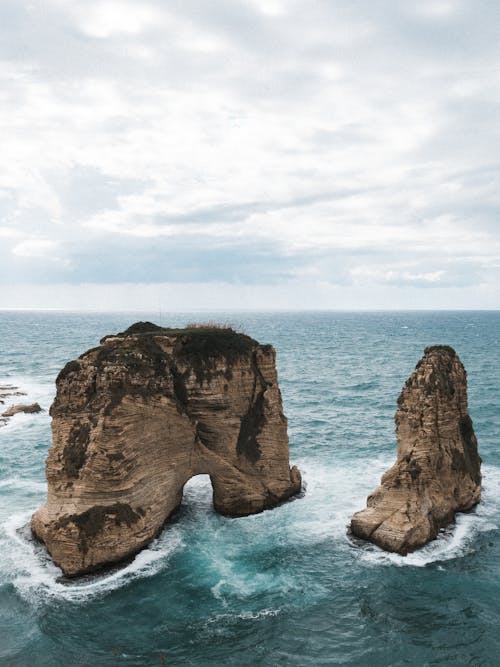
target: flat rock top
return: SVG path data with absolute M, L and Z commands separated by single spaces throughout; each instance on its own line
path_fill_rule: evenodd
M 449 355 L 453 357 L 457 356 L 456 352 L 451 346 L 445 345 L 434 345 L 426 347 L 424 351 L 424 355 L 428 355 L 434 352 L 439 353 L 445 354 Z
M 108 335 L 101 339 L 101 345 L 107 344 L 124 339 L 138 339 L 163 337 L 175 340 L 180 343 L 186 352 L 205 354 L 209 356 L 225 355 L 229 352 L 247 353 L 259 346 L 259 342 L 245 334 L 237 332 L 229 326 L 215 325 L 189 325 L 183 328 L 170 328 L 162 327 L 150 322 L 136 322 L 124 331 L 116 334 Z
M 254 339 L 227 326 L 207 324 L 197 324 L 189 325 L 184 328 L 170 328 L 162 327 L 150 322 L 137 322 L 124 331 L 103 337 L 99 346 L 89 349 L 77 359 L 70 362 L 61 370 L 56 382 L 63 380 L 71 373 L 77 373 L 84 367 L 90 366 L 94 368 L 126 367 L 133 376 L 154 374 L 161 377 L 165 372 L 167 367 L 178 362 L 182 366 L 192 368 L 200 382 L 211 374 L 206 371 L 212 369 L 221 360 L 229 368 L 242 359 L 251 359 L 256 351 L 264 354 L 273 353 L 272 345 L 261 345 Z

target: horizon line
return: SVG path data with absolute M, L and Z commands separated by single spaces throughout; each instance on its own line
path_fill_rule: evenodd
M 417 308 L 313 308 L 309 309 L 293 308 L 263 308 L 259 309 L 223 308 L 199 308 L 176 310 L 161 310 L 158 314 L 162 316 L 167 314 L 200 313 L 386 313 L 409 312 L 428 312 L 443 313 L 466 312 L 500 312 L 500 308 L 455 308 L 451 309 L 437 308 Z M 84 309 L 62 308 L 6 308 L 0 307 L 0 313 L 8 312 L 17 313 L 39 312 L 54 313 L 85 313 L 102 314 L 125 313 L 140 313 L 149 314 L 154 313 L 156 309 Z

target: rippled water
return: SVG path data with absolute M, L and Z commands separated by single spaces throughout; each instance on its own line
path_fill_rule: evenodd
M 212 511 L 209 478 L 196 477 L 187 484 L 181 512 L 154 543 L 123 568 L 66 585 L 58 580 L 60 573 L 30 539 L 26 522 L 45 496 L 44 462 L 50 442 L 49 415 L 16 415 L 0 432 L 0 666 L 197 665 L 202 667 L 276 665 L 498 665 L 500 650 L 500 482 L 499 425 L 500 313 L 429 313 L 191 314 L 163 316 L 162 325 L 181 325 L 197 319 L 227 321 L 277 348 L 279 373 L 291 444 L 291 461 L 300 466 L 307 487 L 305 495 L 274 510 L 243 519 L 222 518 Z M 470 408 L 483 460 L 483 502 L 427 547 L 405 558 L 351 542 L 345 531 L 352 513 L 364 506 L 366 497 L 395 458 L 394 413 L 398 391 L 428 344 L 453 344 L 468 370 Z M 0 383 L 16 384 L 48 410 L 54 393 L 54 379 L 62 365 L 96 343 L 103 334 L 121 330 L 137 319 L 159 319 L 153 314 L 77 314 L 0 312 Z

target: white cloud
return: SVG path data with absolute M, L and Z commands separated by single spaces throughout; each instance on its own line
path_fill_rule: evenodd
M 60 242 L 44 239 L 27 239 L 15 245 L 12 249 L 12 254 L 18 257 L 32 259 L 47 259 L 57 261 L 61 258 L 59 256 L 60 248 Z
M 6 227 L 0 226 L 0 238 L 17 238 L 22 235 L 20 231 L 16 229 L 10 227 Z
M 136 35 L 154 27 L 159 27 L 164 23 L 165 17 L 158 9 L 144 1 L 138 2 L 127 2 L 123 0 L 111 0 L 87 1 L 83 3 L 65 0 L 66 7 L 74 16 L 80 29 L 88 36 L 98 38 L 106 38 L 118 34 L 127 34 Z
M 286 14 L 287 4 L 286 0 L 249 0 L 255 6 L 258 11 L 267 16 L 273 16 L 277 17 L 282 16 Z
M 274 2 L 190 3 L 48 0 L 43 15 L 38 4 L 15 3 L 19 20 L 2 23 L 13 46 L 0 63 L 0 128 L 2 143 L 0 217 L 4 261 L 45 260 L 47 276 L 63 261 L 70 262 L 82 280 L 91 280 L 95 267 L 89 258 L 102 257 L 107 269 L 119 264 L 119 253 L 140 251 L 135 262 L 141 281 L 147 281 L 156 247 L 190 254 L 194 268 L 186 280 L 208 281 L 201 267 L 220 272 L 241 253 L 242 267 L 251 253 L 263 258 L 259 270 L 277 280 L 280 275 L 320 281 L 348 281 L 406 286 L 455 285 L 484 280 L 494 291 L 500 258 L 498 141 L 499 73 L 484 67 L 500 55 L 487 3 L 479 0 L 472 11 L 463 1 L 439 0 L 396 9 L 385 3 Z M 202 261 L 208 251 L 227 250 L 211 262 Z M 234 268 L 234 282 L 243 280 Z M 89 183 L 81 174 L 92 173 Z
M 415 11 L 419 14 L 432 19 L 439 18 L 446 18 L 455 15 L 460 9 L 462 3 L 458 0 L 422 0 L 418 3 L 415 3 Z
M 414 272 L 406 270 L 401 270 L 374 268 L 359 266 L 352 269 L 351 274 L 356 285 L 371 285 L 375 283 L 406 284 L 424 284 L 435 285 L 443 281 L 446 275 L 446 271 L 440 270 L 425 272 Z

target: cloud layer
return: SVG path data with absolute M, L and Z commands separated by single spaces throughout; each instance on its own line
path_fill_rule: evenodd
M 420 2 L 296 0 L 149 0 L 46 0 L 42 2 L 3 0 L 0 12 L 0 117 L 3 158 L 0 165 L 0 275 L 4 288 L 0 306 L 29 305 L 30 286 L 55 285 L 66 307 L 77 306 L 89 284 L 108 286 L 110 307 L 127 307 L 132 284 L 150 305 L 158 295 L 184 290 L 189 309 L 203 306 L 215 289 L 219 306 L 285 307 L 500 307 L 499 157 L 500 78 L 499 5 L 491 0 L 424 0 Z

